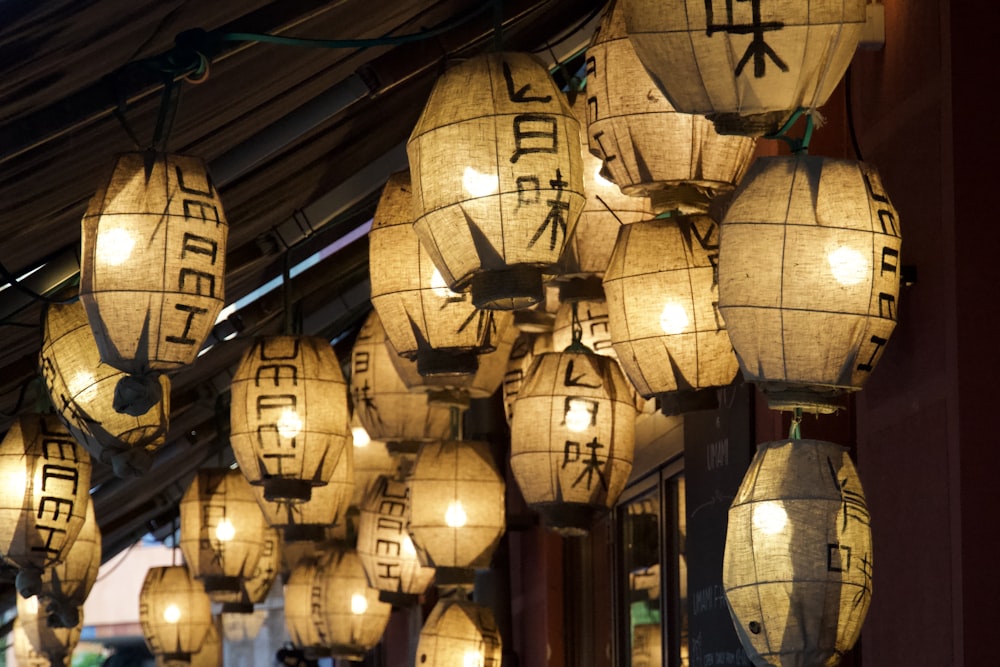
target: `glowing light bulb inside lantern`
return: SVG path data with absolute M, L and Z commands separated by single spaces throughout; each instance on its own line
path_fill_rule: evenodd
M 370 436 L 364 428 L 359 426 L 352 427 L 353 447 L 362 448 L 366 447 L 370 444 L 371 440 Z
M 857 285 L 866 279 L 869 273 L 867 260 L 863 254 L 852 248 L 841 246 L 828 253 L 827 257 L 831 272 L 838 283 L 845 286 Z
M 467 515 L 460 501 L 456 500 L 449 504 L 445 514 L 445 521 L 448 526 L 454 528 L 459 528 L 464 526 L 467 521 Z
M 215 533 L 218 540 L 222 542 L 228 542 L 233 540 L 235 536 L 235 528 L 229 518 L 222 518 L 216 526 Z
M 754 527 L 769 535 L 774 535 L 782 532 L 786 527 L 788 518 L 785 510 L 779 503 L 771 501 L 758 503 L 754 508 L 752 519 Z
M 417 553 L 414 545 L 410 537 L 408 536 L 404 536 L 401 548 L 403 555 L 410 557 L 416 557 Z
M 9 493 L 11 498 L 23 499 L 27 490 L 28 474 L 25 470 L 20 470 L 16 469 L 7 471 L 5 475 L 6 481 L 4 485 L 5 492 Z
M 613 187 L 615 184 L 605 178 L 604 178 L 601 172 L 603 168 L 603 163 L 599 163 L 595 168 L 593 179 L 596 184 L 601 187 Z
M 166 622 L 171 624 L 175 624 L 179 622 L 181 618 L 181 612 L 176 604 L 169 604 L 163 612 L 163 617 Z
M 464 654 L 462 667 L 481 667 L 483 663 L 483 656 L 481 652 L 474 650 L 467 650 Z
M 430 281 L 430 285 L 431 289 L 436 296 L 446 299 L 458 298 L 462 298 L 462 295 L 451 290 L 447 284 L 439 270 L 435 268 Z
M 130 258 L 135 245 L 135 240 L 128 230 L 120 228 L 112 228 L 99 234 L 96 243 L 96 257 L 97 261 L 110 266 L 119 266 L 124 263 Z
M 586 430 L 592 423 L 592 415 L 585 401 L 571 399 L 565 414 L 565 423 L 568 429 L 575 432 L 581 432 Z
M 282 412 L 278 420 L 276 425 L 279 435 L 284 438 L 294 438 L 301 432 L 303 425 L 302 419 L 295 410 L 287 409 Z
M 689 326 L 689 319 L 685 310 L 681 305 L 674 302 L 669 302 L 665 304 L 660 316 L 660 325 L 662 330 L 669 335 L 674 335 L 682 333 Z
M 465 191 L 470 195 L 474 197 L 484 197 L 496 193 L 499 189 L 499 176 L 492 174 L 484 174 L 471 167 L 466 167 L 463 173 L 462 181 Z
M 354 593 L 351 598 L 351 610 L 354 615 L 362 615 L 367 611 L 368 607 L 366 596 L 364 594 Z
M 78 401 L 85 402 L 93 400 L 97 395 L 97 387 L 94 375 L 84 369 L 75 373 L 67 382 L 67 387 L 71 396 Z

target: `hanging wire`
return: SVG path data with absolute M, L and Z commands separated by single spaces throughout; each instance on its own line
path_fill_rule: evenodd
M 7 419 L 14 419 L 22 408 L 25 400 L 28 389 L 34 381 L 35 377 L 30 378 L 22 384 L 19 390 L 18 397 L 12 412 L 8 414 L 0 411 L 0 418 Z
M 152 142 L 152 148 L 160 152 L 165 152 L 179 103 L 180 86 L 175 85 L 174 77 L 165 75 L 163 90 Z
M 493 8 L 493 38 L 494 42 L 493 46 L 496 53 L 501 53 L 503 50 L 503 0 L 493 0 L 492 4 Z
M 282 292 L 284 311 L 284 334 L 289 336 L 293 334 L 294 322 L 291 291 L 291 278 L 290 274 L 291 268 L 291 264 L 290 251 L 286 251 L 283 256 L 282 285 Z
M 801 407 L 796 407 L 794 411 L 789 430 L 789 439 L 796 440 L 801 439 L 801 424 L 803 411 Z
M 561 44 L 574 36 L 584 28 L 601 12 L 605 9 L 605 4 L 598 4 L 586 17 L 582 19 L 572 28 L 558 39 L 548 44 L 533 51 L 533 53 L 539 53 L 546 50 L 546 47 L 550 49 Z
M 792 152 L 796 154 L 803 153 L 807 153 L 813 132 L 815 123 L 813 117 L 813 112 L 803 107 L 798 107 L 785 123 L 776 133 L 764 136 L 765 139 L 781 140 L 787 144 Z M 787 136 L 787 133 L 804 114 L 805 118 L 805 128 L 802 138 L 795 138 Z
M 19 282 L 17 278 L 0 262 L 0 277 L 7 281 L 11 288 L 22 293 L 36 301 L 47 303 L 62 304 L 68 304 L 76 301 L 78 297 L 62 300 L 53 298 L 35 291 Z
M 849 134 L 853 150 L 858 161 L 863 162 L 864 160 L 856 132 L 853 109 L 852 94 L 852 68 L 849 64 L 844 77 L 845 99 L 847 122 Z
M 579 318 L 578 309 L 578 303 L 575 301 L 571 303 L 571 344 L 565 348 L 564 352 L 583 353 L 594 353 L 591 349 L 582 342 L 583 332 L 582 324 Z
M 450 439 L 455 440 L 461 440 L 462 436 L 461 423 L 462 422 L 460 409 L 456 406 L 452 406 L 449 408 L 450 412 Z

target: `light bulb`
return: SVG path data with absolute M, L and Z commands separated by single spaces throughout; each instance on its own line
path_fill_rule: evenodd
M 481 652 L 474 650 L 466 650 L 464 654 L 462 667 L 482 667 L 483 663 L 483 656 Z
M 752 518 L 754 527 L 770 535 L 774 535 L 782 532 L 785 528 L 787 524 L 787 514 L 783 507 L 779 503 L 771 501 L 762 502 L 754 506 Z
M 163 612 L 163 617 L 166 622 L 172 624 L 178 623 L 181 617 L 181 612 L 176 604 L 169 604 Z
M 351 612 L 356 615 L 362 615 L 367 611 L 368 605 L 366 597 L 364 594 L 354 593 L 351 598 Z
M 136 241 L 128 230 L 120 228 L 113 228 L 101 232 L 98 236 L 96 242 L 96 258 L 98 262 L 111 266 L 119 266 L 130 258 Z
M 568 429 L 574 432 L 581 432 L 586 430 L 592 423 L 592 416 L 585 402 L 571 399 L 567 410 L 565 414 L 565 423 Z
M 402 554 L 407 557 L 411 558 L 416 557 L 417 553 L 414 545 L 410 537 L 408 536 L 404 536 L 401 547 Z
M 845 246 L 840 246 L 828 253 L 828 262 L 832 273 L 837 282 L 845 286 L 856 285 L 864 281 L 869 272 L 868 263 L 864 255 L 852 248 Z
M 460 298 L 463 296 L 451 290 L 447 284 L 439 270 L 435 268 L 431 277 L 430 283 L 430 287 L 434 294 L 440 298 L 449 299 L 458 297 Z
M 365 428 L 358 426 L 352 428 L 353 443 L 354 447 L 362 448 L 366 447 L 371 443 L 371 439 Z
M 467 193 L 474 197 L 484 197 L 496 193 L 499 189 L 499 176 L 492 174 L 484 174 L 471 167 L 466 167 L 463 173 L 462 180 L 463 186 Z
M 593 179 L 596 184 L 601 187 L 611 187 L 615 185 L 613 183 L 602 176 L 601 172 L 603 168 L 603 163 L 599 162 L 595 167 Z
M 449 504 L 445 514 L 445 521 L 448 526 L 454 528 L 459 528 L 464 526 L 467 521 L 467 515 L 460 501 L 456 500 Z
M 235 536 L 236 531 L 230 519 L 226 518 L 222 518 L 216 526 L 215 531 L 217 539 L 222 542 L 230 542 Z
M 665 334 L 674 335 L 682 333 L 689 326 L 689 319 L 685 310 L 680 304 L 673 302 L 669 302 L 665 304 L 660 316 L 660 325 Z
M 279 435 L 284 438 L 295 438 L 301 431 L 303 424 L 301 417 L 294 410 L 286 409 L 282 413 L 276 425 Z

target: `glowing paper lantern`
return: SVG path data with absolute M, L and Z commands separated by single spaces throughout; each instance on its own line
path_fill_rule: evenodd
M 188 660 L 181 661 L 161 655 L 155 655 L 156 667 L 222 667 L 223 663 L 223 647 L 222 638 L 214 623 L 208 632 L 200 650 L 192 654 Z
M 0 550 L 5 560 L 21 568 L 17 578 L 17 588 L 22 596 L 29 597 L 41 591 L 42 571 L 65 559 L 85 521 L 89 498 L 91 467 L 89 454 L 73 438 L 55 415 L 23 414 L 15 420 L 0 445 Z
M 498 319 L 503 327 L 512 316 L 508 313 L 479 310 L 473 306 L 469 294 L 452 292 L 413 229 L 414 211 L 409 170 L 391 175 L 385 186 L 369 232 L 369 247 L 372 302 L 397 353 L 417 361 L 419 372 L 432 375 L 476 372 L 478 353 L 495 350 Z
M 313 618 L 314 601 L 312 597 L 313 591 L 313 582 L 317 569 L 316 558 L 302 558 L 293 568 L 284 586 L 285 627 L 291 642 L 313 659 L 329 655 L 329 649 L 323 645 L 318 625 Z
M 761 158 L 752 168 L 737 192 L 722 224 L 719 263 L 719 306 L 745 377 L 764 391 L 772 408 L 787 409 L 799 407 L 818 412 L 836 411 L 838 394 L 859 390 L 874 367 L 895 326 L 900 279 L 900 228 L 896 212 L 886 195 L 877 173 L 863 163 L 812 156 Z
M 607 510 L 615 503 L 631 473 L 634 449 L 636 412 L 630 386 L 614 360 L 588 352 L 565 351 L 542 354 L 533 363 L 520 389 L 511 426 L 511 469 L 527 503 L 544 517 L 548 526 L 566 535 L 585 535 L 596 515 Z
M 202 648 L 213 625 L 210 600 L 201 583 L 191 576 L 186 565 L 150 568 L 145 577 L 139 600 L 139 618 L 146 644 L 151 652 L 166 659 L 187 662 Z
M 791 440 L 761 444 L 730 509 L 723 567 L 723 583 L 728 604 L 741 642 L 755 665 L 836 665 L 842 654 L 855 644 L 870 603 L 872 580 L 872 546 L 869 514 L 859 478 L 845 448 L 832 443 L 813 440 Z
M 242 583 L 253 574 L 261 552 L 267 526 L 249 484 L 239 470 L 223 469 L 201 469 L 196 474 L 180 502 L 180 545 L 192 576 L 200 580 L 210 595 L 215 591 L 241 593 Z
M 398 460 L 390 453 L 386 443 L 370 439 L 362 428 L 354 431 L 354 444 L 353 449 L 355 469 L 355 483 L 350 501 L 351 507 L 360 507 L 362 501 L 379 476 L 394 474 L 399 464 Z
M 771 0 L 752 0 L 736 3 L 711 0 L 629 0 L 622 5 L 626 29 L 637 56 L 665 96 L 682 112 L 709 115 L 721 132 L 757 136 L 775 131 L 798 106 L 814 109 L 824 104 L 842 77 L 855 52 L 866 19 L 865 0 L 820 0 L 804 4 Z
M 578 123 L 542 63 L 531 55 L 519 53 L 492 53 L 471 58 L 449 69 L 436 84 L 407 144 L 417 221 L 414 228 L 449 288 L 458 292 L 471 288 L 472 302 L 478 308 L 509 310 L 527 307 L 543 299 L 542 273 L 551 273 L 578 218 L 584 200 Z
M 553 351 L 552 338 L 551 333 L 522 333 L 518 338 L 512 350 L 503 382 L 503 397 L 506 417 L 509 425 L 512 418 L 514 405 L 525 375 L 530 368 L 532 363 L 541 353 Z
M 44 336 L 40 358 L 40 368 L 57 413 L 73 435 L 97 460 L 113 466 L 116 474 L 122 477 L 146 472 L 152 462 L 151 453 L 162 445 L 169 427 L 170 399 L 170 379 L 162 374 L 158 379 L 161 397 L 148 411 L 137 416 L 118 412 L 113 405 L 116 385 L 127 374 L 109 365 L 103 363 L 88 322 L 86 313 L 80 301 L 68 304 L 50 304 L 46 311 Z
M 120 393 L 117 403 L 124 410 L 141 415 L 153 402 L 159 385 L 150 373 L 174 370 L 194 362 L 224 303 L 223 286 L 228 228 L 216 190 L 201 159 L 185 156 L 138 152 L 119 155 L 110 177 L 97 189 L 82 220 L 80 294 L 103 361 L 134 376 L 147 376 L 136 388 L 142 396 L 134 401 Z
M 43 602 L 48 615 L 47 621 L 50 625 L 58 627 L 75 627 L 79 622 L 79 612 L 96 581 L 101 562 L 102 550 L 101 533 L 94 514 L 93 502 L 88 502 L 83 525 L 63 561 L 43 571 L 41 591 L 38 596 Z
M 231 384 L 231 440 L 234 453 L 241 469 L 251 483 L 263 486 L 268 500 L 286 498 L 308 500 L 313 486 L 328 484 L 348 442 L 348 412 L 346 386 L 340 366 L 328 341 L 318 337 L 296 336 L 259 337 L 244 356 Z
M 737 376 L 738 364 L 726 327 L 717 307 L 719 299 L 716 267 L 719 253 L 718 226 L 709 216 L 694 215 L 646 221 L 623 227 L 604 281 L 610 338 L 623 369 L 640 394 L 648 398 L 655 394 L 671 393 L 665 400 L 664 407 L 671 405 L 679 410 L 696 398 L 698 390 L 728 385 Z
M 470 667 L 500 667 L 502 658 L 502 645 L 500 633 L 491 611 L 486 607 L 458 597 L 447 597 L 439 600 L 425 622 L 419 637 L 416 664 L 426 667 L 449 667 L 453 666 Z
M 453 583 L 471 583 L 474 569 L 488 567 L 491 557 L 505 529 L 505 485 L 486 443 L 473 441 L 449 441 L 422 444 L 415 466 L 408 479 L 410 494 L 410 534 L 426 564 L 436 568 L 438 586 Z
M 406 596 L 417 596 L 426 591 L 434 577 L 434 569 L 422 566 L 408 528 L 410 505 L 407 482 L 381 475 L 363 500 L 360 510 L 357 551 L 370 585 L 380 591 L 380 599 L 387 602 L 407 602 Z
M 429 402 L 427 394 L 422 392 L 410 392 L 400 377 L 392 358 L 393 354 L 386 345 L 386 334 L 377 312 L 372 310 L 359 332 L 351 354 L 351 367 L 350 388 L 355 414 L 371 438 L 387 442 L 410 441 L 415 442 L 445 438 L 450 428 L 450 416 L 447 409 Z
M 251 573 L 240 580 L 239 591 L 213 591 L 209 594 L 213 602 L 222 603 L 222 612 L 223 616 L 238 615 L 253 615 L 254 605 L 263 601 L 267 596 L 274 582 L 281 570 L 282 563 L 281 534 L 277 529 L 269 528 L 264 531 L 264 536 L 259 549 L 259 556 Z
M 19 616 L 14 619 L 12 634 L 13 638 L 12 643 L 17 667 L 53 667 L 53 665 L 64 667 L 69 661 L 68 659 L 63 662 L 53 662 L 46 656 L 36 650 L 25 633 L 23 625 L 25 621 Z
M 680 210 L 687 213 L 707 211 L 710 201 L 718 195 L 730 192 L 740 180 L 753 157 L 755 142 L 753 138 L 719 135 L 710 121 L 699 115 L 678 112 L 657 88 L 637 56 L 626 32 L 623 2 L 612 2 L 587 52 L 587 93 L 589 147 L 603 158 L 607 174 L 626 194 L 650 196 L 657 211 Z
M 17 608 L 22 630 L 29 643 L 37 653 L 47 657 L 55 665 L 70 664 L 71 657 L 79 641 L 83 624 L 82 617 L 82 609 L 76 609 L 77 623 L 69 627 L 61 627 L 51 626 L 47 621 L 46 611 L 35 596 L 25 598 L 17 595 Z

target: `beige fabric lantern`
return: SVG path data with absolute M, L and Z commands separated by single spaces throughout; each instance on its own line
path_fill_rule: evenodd
M 501 636 L 492 613 L 489 608 L 458 597 L 446 597 L 439 600 L 425 622 L 418 639 L 416 664 L 422 667 L 450 667 L 455 666 L 500 667 L 502 659 L 502 645 Z
M 355 550 L 332 544 L 319 559 L 312 587 L 313 619 L 317 626 L 321 643 L 329 649 L 332 656 L 352 660 L 361 660 L 366 652 L 378 644 L 387 625 L 392 608 L 390 604 L 380 601 L 378 591 L 369 586 L 361 561 Z
M 576 223 L 584 202 L 579 125 L 543 64 L 532 55 L 521 53 L 490 53 L 471 58 L 451 68 L 438 80 L 408 142 L 407 147 L 412 179 L 416 231 L 448 287 L 456 291 L 471 289 L 472 303 L 479 308 L 507 310 L 523 308 L 543 300 L 542 273 L 551 273 Z
M 37 596 L 42 600 L 48 614 L 48 624 L 60 627 L 75 627 L 79 622 L 78 610 L 82 607 L 95 583 L 101 563 L 102 546 L 100 529 L 95 517 L 92 500 L 87 505 L 85 520 L 81 529 L 62 562 L 43 571 L 41 592 Z
M 262 542 L 259 547 L 259 556 L 250 574 L 240 580 L 239 590 L 215 590 L 210 593 L 210 598 L 213 602 L 222 604 L 221 613 L 227 616 L 234 614 L 250 615 L 254 613 L 254 605 L 263 601 L 267 596 L 282 567 L 281 532 L 273 527 L 264 530 Z
M 170 401 L 170 379 L 164 375 L 158 377 L 161 399 L 143 414 L 136 416 L 119 412 L 114 407 L 115 386 L 127 374 L 102 361 L 82 304 L 75 302 L 68 304 L 50 304 L 46 311 L 43 344 L 40 355 L 40 368 L 57 414 L 77 440 L 86 447 L 92 457 L 113 467 L 116 475 L 123 477 L 146 472 L 152 462 L 151 454 L 162 445 L 169 427 Z
M 249 484 L 239 470 L 223 469 L 200 469 L 196 474 L 180 502 L 180 545 L 191 574 L 202 582 L 207 593 L 238 593 L 242 592 L 242 582 L 253 574 L 261 552 L 267 526 Z
M 350 390 L 355 414 L 371 439 L 387 442 L 417 442 L 447 437 L 450 429 L 450 416 L 447 408 L 431 404 L 425 392 L 410 392 L 400 377 L 392 358 L 393 354 L 386 345 L 386 334 L 377 312 L 372 310 L 358 333 L 351 355 Z
M 18 616 L 14 618 L 12 633 L 12 643 L 17 667 L 51 667 L 55 665 L 63 667 L 69 663 L 69 657 L 62 663 L 52 661 L 46 656 L 36 650 L 25 633 L 22 618 Z
M 308 500 L 313 486 L 328 484 L 348 442 L 348 404 L 343 374 L 329 342 L 319 337 L 297 336 L 259 337 L 243 358 L 231 384 L 231 438 L 233 450 L 240 468 L 252 484 L 264 486 L 266 498 Z
M 12 424 L 0 445 L 0 544 L 0 551 L 6 561 L 20 568 L 16 584 L 21 596 L 31 597 L 41 591 L 42 571 L 65 559 L 85 521 L 90 498 L 91 461 L 88 452 L 77 443 L 55 415 L 21 414 Z
M 495 349 L 498 324 L 494 320 L 506 326 L 505 321 L 513 317 L 510 313 L 480 310 L 473 307 L 469 293 L 456 293 L 449 288 L 413 228 L 414 210 L 409 170 L 393 174 L 386 183 L 369 232 L 369 262 L 371 282 L 371 300 L 398 354 L 417 360 L 419 372 L 426 374 L 472 373 L 476 370 L 478 353 Z
M 46 611 L 36 596 L 25 598 L 18 596 L 16 604 L 21 630 L 35 652 L 47 658 L 54 665 L 69 665 L 74 651 L 79 641 L 83 624 L 82 609 L 76 610 L 77 623 L 70 627 L 58 627 L 48 624 Z
M 139 598 L 139 618 L 147 646 L 152 653 L 163 656 L 169 660 L 187 661 L 202 648 L 213 625 L 210 600 L 201 583 L 191 576 L 186 566 L 151 567 L 147 572 Z
M 639 59 L 663 93 L 680 112 L 709 115 L 720 132 L 757 136 L 774 132 L 799 107 L 814 109 L 824 104 L 841 79 L 856 50 L 866 18 L 865 0 L 817 0 L 807 3 L 754 0 L 736 3 L 711 0 L 627 0 L 623 6 L 625 26 Z
M 521 333 L 516 341 L 511 353 L 502 385 L 506 419 L 509 425 L 513 415 L 514 405 L 525 376 L 535 358 L 543 353 L 553 351 L 552 338 L 551 333 Z
M 194 362 L 223 305 L 226 246 L 228 228 L 219 198 L 202 160 L 192 157 L 139 151 L 119 155 L 109 178 L 100 185 L 83 217 L 80 286 L 80 299 L 85 308 L 103 361 L 132 375 L 145 375 L 152 371 L 171 371 Z
M 408 523 L 410 511 L 409 490 L 406 482 L 383 475 L 378 478 L 361 504 L 358 530 L 357 551 L 370 585 L 380 591 L 380 600 L 402 604 L 425 592 L 434 578 L 434 568 L 421 566 L 415 546 L 410 536 Z
M 709 120 L 700 115 L 678 112 L 660 91 L 638 58 L 626 32 L 623 2 L 619 0 L 609 6 L 588 50 L 586 103 L 590 149 L 603 158 L 607 174 L 626 194 L 650 196 L 657 211 L 678 210 L 688 213 L 706 212 L 713 198 L 732 191 L 753 159 L 755 138 L 719 135 Z
M 833 443 L 813 440 L 788 440 L 761 444 L 730 509 L 723 569 L 723 583 L 733 621 L 747 654 L 758 667 L 813 665 L 834 666 L 856 641 L 869 606 L 872 588 L 872 544 L 869 514 L 860 481 L 846 449 Z
M 313 659 L 329 655 L 329 649 L 322 644 L 319 627 L 313 618 L 314 602 L 313 597 L 313 581 L 317 571 L 317 563 L 315 558 L 307 557 L 302 559 L 293 567 L 284 587 L 284 606 L 285 626 L 290 640 L 294 646 L 303 651 Z
M 644 221 L 622 228 L 604 283 L 611 341 L 624 371 L 640 394 L 648 398 L 656 394 L 665 394 L 663 407 L 681 411 L 696 399 L 699 391 L 730 384 L 738 373 L 738 363 L 724 322 L 717 308 L 718 298 L 717 272 L 719 240 L 718 225 L 704 214 Z
M 191 655 L 189 659 L 179 660 L 161 655 L 155 655 L 156 667 L 222 667 L 224 658 L 222 637 L 213 622 L 208 632 L 201 649 Z
M 900 280 L 900 229 L 898 217 L 875 170 L 863 163 L 812 156 L 762 158 L 753 166 L 737 192 L 722 225 L 719 264 L 719 306 L 745 377 L 764 391 L 772 408 L 835 412 L 838 394 L 859 390 L 877 362 L 895 326 Z
M 511 469 L 527 503 L 542 515 L 549 527 L 565 535 L 586 535 L 596 515 L 606 512 L 617 500 L 631 472 L 634 450 L 636 413 L 629 384 L 615 361 L 588 351 L 567 351 L 542 354 L 533 363 L 519 392 L 511 425 Z
M 436 568 L 438 585 L 471 583 L 476 568 L 486 568 L 505 529 L 505 485 L 486 442 L 453 440 L 422 444 L 415 466 L 408 479 L 410 494 L 410 533 L 421 557 L 427 559 L 425 564 Z

